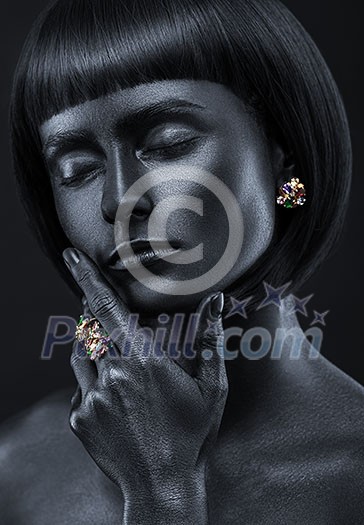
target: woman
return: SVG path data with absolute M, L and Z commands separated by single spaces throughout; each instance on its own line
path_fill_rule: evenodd
M 129 1 L 125 0 L 58 0 L 39 18 L 26 43 L 15 77 L 11 116 L 14 165 L 26 208 L 38 237 L 53 262 L 81 299 L 86 320 L 79 329 L 80 339 L 98 321 L 97 350 L 85 341 L 90 360 L 76 343 L 70 360 L 79 385 L 76 392 L 59 391 L 3 426 L 1 437 L 2 523 L 230 524 L 362 523 L 364 515 L 362 473 L 363 388 L 316 353 L 306 339 L 296 354 L 295 338 L 286 337 L 269 352 L 263 351 L 282 329 L 305 337 L 297 321 L 293 294 L 331 252 L 339 237 L 347 205 L 351 170 L 351 151 L 347 120 L 336 85 L 312 40 L 289 12 L 276 0 Z M 192 331 L 191 318 L 198 323 L 192 338 L 166 345 L 178 314 L 182 320 L 183 335 Z M 161 249 L 148 246 L 164 237 L 150 238 L 149 222 L 169 240 Z M 208 274 L 229 247 L 225 273 Z M 190 198 L 171 208 L 158 205 L 187 194 Z M 261 335 L 262 347 L 255 349 L 252 338 Z M 153 335 L 154 353 L 144 352 Z M 139 313 L 137 323 L 130 325 L 131 313 Z M 210 276 L 201 286 L 200 275 Z

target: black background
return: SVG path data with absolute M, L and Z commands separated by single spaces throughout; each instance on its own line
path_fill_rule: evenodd
M 3 54 L 1 73 L 1 199 L 2 249 L 1 267 L 2 285 L 2 305 L 0 393 L 0 420 L 29 405 L 49 392 L 66 385 L 75 383 L 69 364 L 70 345 L 57 347 L 51 360 L 41 360 L 40 356 L 49 315 L 78 317 L 79 306 L 67 287 L 41 252 L 26 225 L 24 215 L 15 192 L 13 176 L 11 172 L 8 139 L 7 117 L 12 75 L 22 44 L 32 22 L 41 9 L 48 3 L 44 0 L 11 0 L 1 5 L 1 49 Z M 351 201 L 345 234 L 337 252 L 315 277 L 308 282 L 298 295 L 302 297 L 315 293 L 308 306 L 310 322 L 313 309 L 322 312 L 328 310 L 322 350 L 323 354 L 352 377 L 364 384 L 364 351 L 361 334 L 364 326 L 362 300 L 364 290 L 362 272 L 364 259 L 363 242 L 364 173 L 363 166 L 363 115 L 362 101 L 364 92 L 361 49 L 363 45 L 361 3 L 338 0 L 285 0 L 285 4 L 289 7 L 313 37 L 329 65 L 342 93 L 349 117 L 354 149 L 354 177 Z

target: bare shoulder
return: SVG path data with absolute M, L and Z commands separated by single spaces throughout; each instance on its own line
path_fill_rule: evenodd
M 306 376 L 308 383 L 305 396 L 312 411 L 311 418 L 316 421 L 321 431 L 329 437 L 331 432 L 332 437 L 336 436 L 343 441 L 347 440 L 347 444 L 356 450 L 363 451 L 364 435 L 364 387 L 324 357 L 320 357 L 305 362 Z
M 69 435 L 68 420 L 69 413 L 71 406 L 70 402 L 73 391 L 71 388 L 65 388 L 52 393 L 46 396 L 28 408 L 12 416 L 3 422 L 0 426 L 0 461 L 4 464 L 3 462 L 12 459 L 16 460 L 24 452 L 28 454 L 33 447 L 40 448 L 47 445 L 44 449 L 49 448 L 49 442 L 53 440 L 60 440 Z
M 100 470 L 85 450 L 81 442 L 73 433 L 69 425 L 69 416 L 73 389 L 64 389 L 51 394 L 29 408 L 14 416 L 0 426 L 0 509 L 2 525 L 50 525 L 65 525 L 73 522 L 82 525 L 104 525 L 117 522 L 116 516 L 120 516 L 122 505 L 122 499 L 118 489 Z
M 68 388 L 60 390 L 48 395 L 30 407 L 16 414 L 3 422 L 0 426 L 0 460 L 3 464 L 11 459 L 15 461 L 24 452 L 28 454 L 33 447 L 40 448 L 44 445 L 48 445 L 44 449 L 49 448 L 50 441 L 62 439 L 70 434 L 68 426 L 68 417 L 71 405 L 72 389 Z
M 276 363 L 277 381 L 271 384 L 267 381 L 254 399 L 250 401 L 254 409 L 246 410 L 246 416 L 236 428 L 233 440 L 229 438 L 222 442 L 221 452 L 214 459 L 210 477 L 212 486 L 219 475 L 220 488 L 216 487 L 216 495 L 213 499 L 213 508 L 221 523 L 238 523 L 243 512 L 247 523 L 254 525 L 290 523 L 320 525 L 350 523 L 362 523 L 364 515 L 364 388 L 358 383 L 320 355 L 317 359 L 290 360 L 283 364 Z
M 72 389 L 63 389 L 45 397 L 27 409 L 22 411 L 6 420 L 0 427 L 0 506 L 2 510 L 14 508 L 20 509 L 19 502 L 19 497 L 32 491 L 35 497 L 40 496 L 46 485 L 55 481 L 56 472 L 62 471 L 69 460 L 66 459 L 72 450 L 77 450 L 80 454 L 84 453 L 80 444 L 69 428 L 68 417 L 70 409 L 70 400 L 72 396 Z
M 364 515 L 364 387 L 321 355 L 317 359 L 305 360 L 300 363 L 287 365 L 292 367 L 287 389 L 282 392 L 283 396 L 280 408 L 275 409 L 278 423 L 273 424 L 273 429 L 276 433 L 275 449 L 270 459 L 265 458 L 266 478 L 266 491 L 270 496 L 269 501 L 273 502 L 278 493 L 287 516 L 298 517 L 297 523 L 361 523 Z
M 291 369 L 289 385 L 285 393 L 286 401 L 282 403 L 285 420 L 283 427 L 287 430 L 287 434 L 295 437 L 307 459 L 317 457 L 320 463 L 326 464 L 333 475 L 340 472 L 341 476 L 350 478 L 354 475 L 364 490 L 364 387 L 321 355 L 315 359 L 306 360 L 288 365 Z M 303 374 L 295 373 L 294 367 L 302 369 Z
M 310 414 L 303 418 L 307 426 L 306 433 L 302 427 L 300 474 L 296 470 L 297 488 L 297 501 L 305 499 L 308 516 L 312 511 L 312 517 L 319 515 L 322 523 L 362 523 L 364 515 L 364 387 L 322 356 L 318 361 L 309 364 L 312 370 L 308 377 L 312 379 L 312 391 L 306 393 L 306 407 L 311 407 Z

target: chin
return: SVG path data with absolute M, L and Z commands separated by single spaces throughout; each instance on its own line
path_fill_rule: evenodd
M 131 313 L 138 313 L 142 316 L 144 313 L 148 316 L 161 313 L 184 313 L 194 311 L 202 299 L 214 291 L 207 290 L 195 294 L 183 295 L 173 295 L 160 293 L 150 289 L 139 282 L 135 280 L 127 286 L 115 286 L 116 291 L 121 298 L 125 301 Z

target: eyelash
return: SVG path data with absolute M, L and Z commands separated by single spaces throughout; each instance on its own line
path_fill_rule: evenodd
M 162 147 L 152 148 L 145 150 L 140 156 L 147 156 L 156 154 L 164 151 L 167 155 L 160 155 L 165 158 L 172 158 L 175 154 L 179 154 L 182 152 L 198 140 L 198 136 L 193 138 L 182 141 L 176 142 L 172 144 L 163 146 Z
M 78 186 L 83 182 L 88 179 L 93 178 L 99 173 L 103 171 L 103 170 L 99 168 L 86 172 L 88 171 L 78 173 L 70 177 L 68 177 L 62 180 L 60 184 L 61 186 L 74 187 Z

